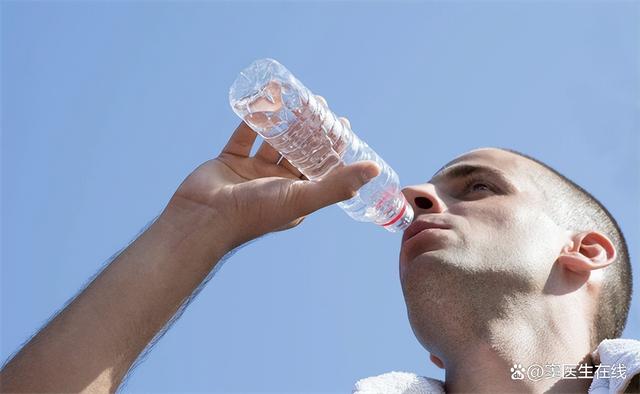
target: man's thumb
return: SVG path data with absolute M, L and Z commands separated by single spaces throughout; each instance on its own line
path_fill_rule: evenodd
M 334 169 L 322 179 L 315 181 L 309 181 L 301 186 L 300 195 L 300 208 L 302 209 L 301 216 L 308 214 L 326 206 L 354 197 L 359 189 L 380 173 L 381 169 L 374 161 L 361 161 L 352 164 Z

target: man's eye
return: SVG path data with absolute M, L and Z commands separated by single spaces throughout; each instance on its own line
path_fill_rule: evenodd
M 474 183 L 473 185 L 472 183 L 471 190 L 474 191 L 491 191 L 490 187 L 488 185 L 481 183 Z
M 486 182 L 478 180 L 471 179 L 467 181 L 464 187 L 464 193 L 487 192 L 494 192 L 492 185 Z

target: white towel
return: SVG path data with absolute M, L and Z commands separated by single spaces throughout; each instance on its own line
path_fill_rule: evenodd
M 623 393 L 628 384 L 634 376 L 640 374 L 640 341 L 625 339 L 602 340 L 596 351 L 599 355 L 601 365 L 612 366 L 616 365 L 621 366 L 625 369 L 624 378 L 620 378 L 621 372 L 609 378 L 600 377 L 596 374 L 590 387 L 589 394 L 616 394 Z
M 601 342 L 597 349 L 600 359 L 600 363 L 604 366 L 624 365 L 625 371 L 624 378 L 617 376 L 608 378 L 596 374 L 589 389 L 589 394 L 621 394 L 634 376 L 640 374 L 640 341 L 625 339 L 614 339 Z M 352 393 L 358 394 L 444 394 L 444 383 L 438 380 L 424 377 L 411 373 L 396 371 L 362 379 L 356 383 Z
M 401 372 L 394 371 L 375 376 L 362 379 L 357 382 L 352 392 L 354 394 L 445 394 L 443 382 L 435 379 L 419 376 L 413 373 Z

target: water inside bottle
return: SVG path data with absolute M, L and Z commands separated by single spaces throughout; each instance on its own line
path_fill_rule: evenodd
M 413 219 L 413 211 L 400 191 L 398 176 L 392 168 L 335 116 L 325 103 L 321 102 L 281 64 L 272 59 L 259 59 L 242 71 L 231 87 L 229 94 L 230 102 L 236 114 L 295 166 L 310 179 L 320 178 L 338 166 L 365 160 L 373 160 L 381 166 L 381 173 L 360 189 L 354 197 L 337 204 L 352 218 L 359 221 L 373 222 L 392 232 L 404 230 Z
M 319 101 L 314 97 L 308 97 L 306 101 L 295 94 L 288 94 L 292 89 L 287 84 L 276 81 L 270 81 L 257 93 L 234 103 L 234 108 L 240 112 L 246 114 L 243 119 L 255 130 L 260 132 L 268 142 L 305 175 L 310 179 L 314 179 L 324 176 L 341 162 L 340 157 L 347 143 L 344 139 L 343 124 Z

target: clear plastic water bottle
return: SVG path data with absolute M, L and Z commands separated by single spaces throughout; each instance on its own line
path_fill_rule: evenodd
M 319 100 L 282 65 L 273 59 L 261 59 L 254 62 L 240 73 L 230 89 L 229 98 L 233 111 L 310 180 L 320 178 L 337 166 L 370 159 L 380 165 L 381 173 L 362 187 L 355 197 L 337 204 L 355 220 L 375 223 L 392 232 L 405 230 L 413 219 L 413 210 L 400 190 L 399 178 L 395 171 L 348 127 L 323 103 Z

